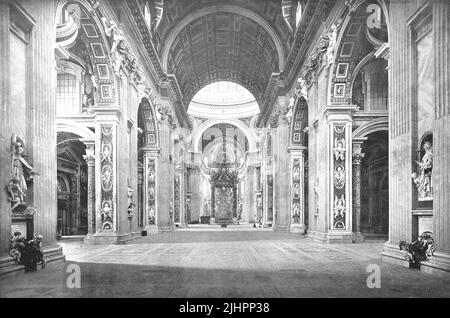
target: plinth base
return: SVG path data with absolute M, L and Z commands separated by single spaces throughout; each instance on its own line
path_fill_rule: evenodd
M 125 244 L 131 241 L 137 239 L 141 237 L 141 232 L 126 233 L 122 234 L 104 232 L 96 233 L 91 235 L 87 235 L 84 241 L 85 244 L 98 245 Z
M 360 243 L 364 242 L 364 236 L 359 232 L 355 233 L 353 233 L 353 243 Z
M 305 234 L 306 227 L 304 226 L 306 225 L 296 224 L 292 224 L 290 227 L 290 232 L 293 233 Z
M 315 231 L 308 231 L 306 237 L 311 240 L 316 242 L 332 244 L 338 244 L 345 243 L 343 244 L 352 243 L 353 241 L 353 236 L 351 232 L 330 232 L 326 233 Z

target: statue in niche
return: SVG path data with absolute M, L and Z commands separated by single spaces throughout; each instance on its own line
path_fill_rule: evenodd
M 203 216 L 208 216 L 209 214 L 209 209 L 208 202 L 205 202 L 203 206 Z
M 433 159 L 432 146 L 428 141 L 424 143 L 423 148 L 426 151 L 420 162 L 416 161 L 419 167 L 419 175 L 416 173 L 412 173 L 413 180 L 417 187 L 419 194 L 419 200 L 428 200 L 432 198 L 432 177 Z

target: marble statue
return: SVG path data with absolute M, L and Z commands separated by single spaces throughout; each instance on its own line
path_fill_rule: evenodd
M 328 33 L 329 43 L 328 41 L 328 46 L 326 51 L 327 59 L 327 64 L 329 65 L 333 63 L 334 61 L 335 46 L 336 46 L 338 30 L 338 26 L 335 24 L 333 24 L 330 29 L 330 32 Z
M 23 193 L 27 193 L 27 185 L 26 181 L 29 181 L 33 179 L 34 175 L 38 174 L 33 170 L 33 167 L 22 157 L 24 150 L 23 143 L 13 134 L 12 141 L 12 179 L 18 179 L 18 185 Z
M 27 162 L 23 156 L 24 151 L 23 142 L 13 134 L 11 141 L 11 157 L 12 163 L 11 178 L 6 187 L 5 187 L 11 206 L 13 212 L 20 212 L 32 215 L 34 212 L 33 208 L 28 206 L 25 201 L 27 194 L 28 187 L 27 186 L 27 181 L 31 181 L 37 173 L 34 171 L 32 166 Z
M 416 173 L 412 173 L 413 180 L 417 187 L 419 194 L 419 200 L 424 200 L 432 198 L 432 177 L 433 159 L 432 146 L 430 142 L 425 142 L 423 149 L 426 151 L 420 162 L 416 160 L 416 162 L 419 167 L 419 175 Z
M 26 195 L 21 189 L 19 184 L 19 180 L 16 178 L 12 178 L 14 179 L 11 179 L 6 189 L 9 196 L 9 200 L 11 203 L 11 208 L 14 212 L 16 208 L 22 204 L 26 204 L 25 203 L 24 197 L 26 197 Z
M 297 96 L 301 96 L 306 100 L 308 100 L 308 95 L 306 82 L 303 78 L 299 77 L 297 81 L 298 83 L 298 87 L 296 88 L 296 92 Z
M 126 51 L 126 45 L 125 40 L 119 31 L 115 22 L 113 21 L 109 21 L 104 17 L 102 17 L 102 22 L 104 27 L 105 33 L 110 39 L 111 47 L 110 53 L 111 53 L 113 67 L 116 74 L 119 74 L 120 68 L 124 60 L 124 55 L 123 55 Z

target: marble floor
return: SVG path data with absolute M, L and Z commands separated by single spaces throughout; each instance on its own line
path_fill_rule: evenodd
M 7 297 L 294 297 L 450 297 L 450 277 L 426 273 L 380 261 L 384 241 L 378 240 L 369 241 L 359 244 L 337 244 L 333 245 L 314 243 L 297 234 L 274 232 L 269 229 L 240 226 L 223 227 L 199 226 L 145 237 L 126 245 L 90 246 L 80 242 L 60 241 L 67 259 L 66 266 L 75 262 L 80 268 L 81 288 L 70 289 L 67 285 L 68 274 L 64 267 L 50 267 L 37 272 L 0 278 L 0 297 Z M 381 288 L 371 289 L 367 287 L 367 266 L 377 263 L 380 267 Z

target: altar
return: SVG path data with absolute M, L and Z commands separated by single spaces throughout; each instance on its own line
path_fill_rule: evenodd
M 237 217 L 237 187 L 238 181 L 237 174 L 228 170 L 226 165 L 222 165 L 218 171 L 211 176 L 211 216 L 216 219 L 216 223 L 223 224 L 231 224 L 233 223 L 232 219 Z

